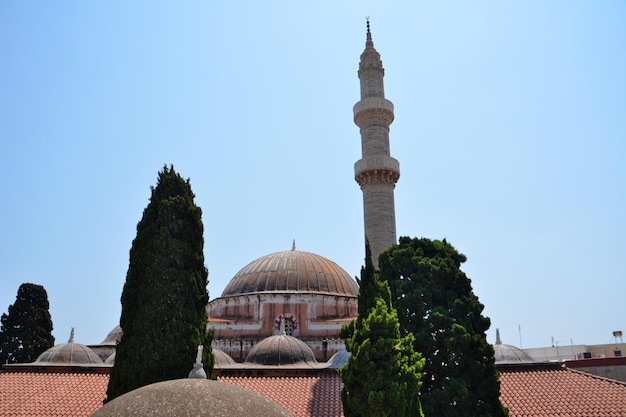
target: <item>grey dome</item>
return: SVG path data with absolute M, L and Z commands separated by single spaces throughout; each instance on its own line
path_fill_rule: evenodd
M 494 346 L 494 356 L 496 364 L 530 363 L 535 361 L 531 357 L 522 350 L 514 346 L 501 343 L 499 329 L 496 329 L 496 342 Z
M 91 349 L 84 345 L 74 342 L 74 329 L 72 329 L 69 342 L 56 345 L 42 353 L 34 363 L 38 365 L 66 365 L 70 364 L 75 365 L 102 365 L 103 363 L 102 359 Z
M 527 363 L 534 362 L 532 358 L 522 350 L 516 347 L 511 345 L 501 344 L 495 344 L 494 347 L 495 364 Z
M 160 382 L 142 387 L 118 397 L 107 403 L 90 416 L 95 417 L 115 417 L 119 416 L 132 417 L 148 416 L 157 417 L 185 416 L 204 417 L 215 417 L 219 416 L 240 417 L 260 416 L 269 417 L 294 417 L 276 403 L 263 396 L 245 388 L 213 380 L 187 378 Z
M 123 332 L 121 326 L 117 325 L 114 329 L 112 329 L 106 337 L 101 343 L 101 345 L 111 345 L 115 346 L 120 340 Z
M 350 356 L 350 352 L 348 352 L 345 348 L 333 355 L 327 362 L 328 366 L 326 367 L 333 369 L 337 369 L 347 364 Z
M 114 351 L 104 362 L 105 364 L 110 365 L 114 365 L 115 363 L 115 358 L 116 354 Z
M 282 334 L 268 337 L 255 345 L 250 351 L 244 364 L 283 366 L 294 365 L 309 366 L 316 366 L 317 362 L 312 351 L 308 345 L 302 341 L 292 336 Z
M 227 367 L 236 364 L 236 363 L 228 354 L 223 351 L 222 350 L 213 348 L 212 350 L 213 356 L 214 354 L 215 362 L 214 367 L 218 369 L 219 369 L 226 366 Z

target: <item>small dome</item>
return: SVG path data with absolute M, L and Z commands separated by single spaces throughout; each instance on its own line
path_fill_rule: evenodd
M 219 369 L 225 366 L 233 365 L 237 363 L 228 355 L 228 354 L 223 351 L 222 350 L 213 348 L 212 350 L 215 360 L 215 362 L 214 367 Z
M 74 342 L 74 329 L 72 328 L 71 334 L 68 343 L 56 345 L 42 353 L 35 362 L 35 364 L 42 365 L 42 364 L 51 365 L 66 365 L 70 364 L 75 365 L 102 365 L 103 361 L 93 350 L 86 346 Z
M 534 362 L 532 358 L 526 353 L 522 350 L 516 347 L 511 345 L 501 344 L 495 344 L 494 347 L 495 364 L 525 363 Z
M 497 364 L 530 363 L 534 361 L 529 355 L 522 350 L 514 346 L 501 343 L 499 329 L 496 329 L 496 342 L 494 346 L 494 356 L 496 365 Z
M 356 281 L 343 269 L 335 263 L 321 256 L 312 253 L 295 250 L 295 245 L 291 251 L 278 252 L 260 258 L 250 263 L 239 271 L 231 280 L 222 293 L 222 297 L 232 296 L 240 294 L 263 292 L 303 292 L 350 296 L 358 297 L 358 287 Z
M 115 352 L 113 352 L 104 362 L 105 364 L 113 366 L 115 363 Z
M 123 332 L 122 331 L 121 326 L 117 325 L 113 330 L 112 329 L 106 337 L 101 343 L 101 345 L 111 345 L 115 346 L 120 340 Z
M 244 364 L 282 366 L 291 365 L 316 366 L 317 362 L 312 351 L 308 345 L 302 341 L 294 337 L 283 334 L 268 337 L 256 344 L 250 351 Z
M 155 417 L 188 416 L 208 417 L 213 416 L 246 417 L 254 416 L 277 417 L 293 417 L 290 413 L 276 403 L 263 396 L 245 388 L 230 384 L 211 380 L 187 378 L 160 382 L 142 387 L 122 395 L 107 403 L 90 416 L 95 417 L 105 417 L 124 416 L 129 417 L 150 416 Z
M 333 355 L 327 362 L 328 366 L 326 367 L 333 369 L 337 369 L 347 364 L 350 354 L 346 349 L 342 349 Z

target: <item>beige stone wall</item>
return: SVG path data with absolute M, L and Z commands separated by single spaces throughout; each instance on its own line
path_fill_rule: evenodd
M 211 301 L 207 307 L 207 312 L 209 317 L 208 328 L 214 329 L 214 346 L 228 353 L 236 360 L 240 357 L 245 358 L 249 350 L 254 344 L 267 337 L 278 334 L 281 319 L 289 320 L 293 325 L 293 336 L 298 337 L 310 346 L 320 361 L 326 353 L 332 355 L 343 348 L 343 341 L 333 342 L 328 348 L 329 340 L 338 340 L 338 334 L 341 327 L 357 317 L 357 297 L 352 297 L 311 293 L 264 293 L 258 294 L 219 298 Z M 326 340 L 327 347 L 322 346 Z
M 362 187 L 364 212 L 364 225 L 366 238 L 369 239 L 374 265 L 378 266 L 378 257 L 380 253 L 396 243 L 395 211 L 393 190 L 394 184 L 384 183 L 374 183 Z
M 241 363 L 245 361 L 251 349 L 258 341 L 247 339 L 214 339 L 212 345 L 213 349 L 219 349 L 228 354 L 234 361 Z M 318 362 L 326 362 L 335 354 L 345 349 L 345 344 L 343 340 L 337 339 L 314 339 L 304 341 L 312 350 Z

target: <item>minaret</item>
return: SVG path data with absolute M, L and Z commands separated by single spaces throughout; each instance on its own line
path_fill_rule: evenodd
M 362 158 L 355 163 L 355 178 L 363 193 L 365 237 L 369 241 L 374 265 L 378 269 L 378 257 L 380 253 L 397 242 L 396 237 L 394 194 L 395 183 L 398 181 L 400 174 L 398 161 L 390 156 L 389 135 L 389 126 L 394 120 L 393 104 L 384 98 L 384 70 L 379 54 L 374 48 L 368 19 L 365 51 L 361 54 L 358 74 L 360 81 L 361 100 L 353 107 L 355 123 L 360 129 L 362 148 Z

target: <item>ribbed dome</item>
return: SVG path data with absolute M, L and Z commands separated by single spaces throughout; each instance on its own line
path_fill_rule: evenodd
M 44 364 L 49 365 L 65 365 L 69 364 L 78 365 L 102 365 L 103 361 L 93 350 L 86 346 L 74 342 L 74 330 L 73 328 L 68 343 L 56 345 L 42 353 L 37 359 L 35 363 L 40 365 Z
M 213 348 L 212 351 L 215 361 L 215 368 L 220 368 L 224 366 L 227 366 L 236 364 L 236 363 L 228 354 L 223 351 L 219 349 Z
M 501 344 L 495 344 L 494 347 L 494 356 L 496 364 L 515 363 L 525 363 L 534 362 L 532 358 L 526 353 L 520 349 L 516 347 L 511 345 Z
M 121 326 L 117 325 L 114 329 L 112 329 L 106 337 L 101 343 L 101 345 L 115 345 L 121 340 L 122 332 Z
M 327 363 L 329 368 L 333 369 L 337 369 L 347 364 L 350 356 L 350 352 L 348 352 L 345 348 L 336 353 L 329 359 Z
M 496 342 L 494 346 L 494 356 L 496 364 L 502 364 L 525 363 L 534 362 L 534 360 L 526 353 L 522 350 L 516 347 L 511 345 L 503 344 L 500 337 L 499 329 L 496 329 Z
M 115 363 L 115 357 L 116 355 L 114 351 L 104 362 L 105 364 L 110 365 L 114 365 Z
M 283 366 L 288 365 L 316 365 L 317 362 L 312 351 L 306 343 L 294 337 L 283 334 L 268 337 L 257 344 L 251 349 L 244 364 Z
M 241 294 L 263 292 L 307 292 L 337 295 L 358 296 L 358 287 L 354 279 L 343 269 L 335 263 L 321 256 L 312 253 L 294 250 L 274 253 L 260 258 L 250 263 L 239 271 L 231 280 L 222 293 L 222 297 L 231 296 Z

